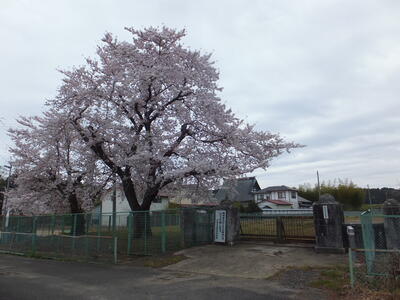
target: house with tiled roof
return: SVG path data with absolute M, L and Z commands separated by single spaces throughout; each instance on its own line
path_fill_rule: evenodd
M 262 189 L 254 193 L 255 199 L 256 202 L 261 209 L 288 209 L 292 208 L 297 209 L 299 208 L 299 204 L 297 191 L 295 188 L 291 188 L 284 185 L 279 186 L 272 186 Z
M 249 202 L 254 202 L 255 199 L 253 194 L 261 189 L 255 177 L 242 177 L 244 178 L 239 178 L 235 180 L 228 180 L 224 181 L 224 183 L 219 189 L 215 191 L 214 197 L 218 203 L 224 200 L 229 200 L 235 202 L 240 202 L 243 206 L 247 206 Z

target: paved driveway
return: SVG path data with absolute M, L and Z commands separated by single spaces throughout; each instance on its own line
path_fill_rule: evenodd
M 244 276 L 231 276 L 227 274 L 212 274 L 195 270 L 196 263 L 190 258 L 177 264 L 178 268 L 174 269 L 173 265 L 162 269 L 155 269 L 133 266 L 128 264 L 122 265 L 110 265 L 56 261 L 30 258 L 0 254 L 0 299 L 12 300 L 35 299 L 171 299 L 216 299 L 220 300 L 229 299 L 316 299 L 320 300 L 325 299 L 324 293 L 318 290 L 308 289 L 307 291 L 292 289 L 279 285 L 276 281 L 268 280 L 264 278 L 248 278 Z M 192 251 L 203 251 L 208 256 L 207 246 L 190 249 Z M 221 256 L 217 256 L 214 260 L 215 269 L 219 265 L 215 262 Z M 209 268 L 213 269 L 211 261 Z M 184 262 L 190 265 L 185 267 Z
M 165 268 L 165 269 L 178 271 L 189 271 L 200 274 L 209 274 L 242 278 L 263 279 L 270 277 L 280 270 L 289 267 L 313 267 L 332 266 L 347 263 L 347 256 L 345 255 L 316 253 L 312 245 L 300 247 L 296 245 L 279 246 L 268 243 L 243 243 L 243 242 L 232 247 L 217 245 L 208 245 L 201 247 L 194 247 L 177 252 L 190 258 Z

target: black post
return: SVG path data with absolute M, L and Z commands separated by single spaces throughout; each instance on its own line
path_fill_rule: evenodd
M 342 207 L 335 199 L 332 195 L 325 194 L 320 197 L 318 201 L 313 204 L 313 210 L 316 238 L 316 244 L 315 249 L 317 252 L 334 253 L 344 253 L 342 226 L 344 222 L 344 216 Z

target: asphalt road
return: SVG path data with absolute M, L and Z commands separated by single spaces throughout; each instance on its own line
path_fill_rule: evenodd
M 280 286 L 276 282 L 263 279 L 247 279 L 235 277 L 196 274 L 188 272 L 179 272 L 125 265 L 109 265 L 58 261 L 30 258 L 0 254 L 0 299 L 10 300 L 37 299 L 172 299 L 216 299 L 220 300 L 231 299 L 322 299 L 320 294 L 313 294 L 308 291 L 293 290 Z

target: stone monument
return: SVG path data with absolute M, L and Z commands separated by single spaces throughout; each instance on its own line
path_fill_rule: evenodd
M 239 240 L 240 236 L 240 221 L 239 212 L 238 208 L 233 206 L 233 201 L 225 200 L 221 202 L 219 206 L 215 208 L 214 233 L 214 242 L 220 244 L 224 244 L 232 246 L 235 242 Z
M 316 244 L 315 249 L 317 252 L 334 253 L 344 253 L 342 225 L 344 221 L 344 216 L 342 207 L 331 194 L 325 194 L 320 196 L 319 200 L 313 204 L 313 211 L 315 228 L 316 238 Z

